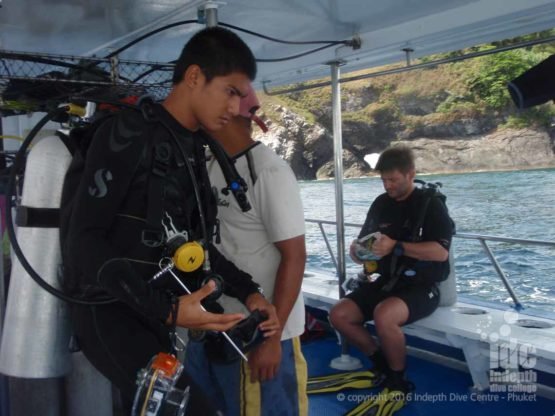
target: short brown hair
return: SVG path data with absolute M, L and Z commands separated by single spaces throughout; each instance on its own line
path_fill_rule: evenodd
M 387 149 L 381 154 L 376 165 L 375 170 L 382 172 L 387 171 L 398 170 L 405 174 L 415 169 L 414 156 L 413 150 L 406 146 L 395 146 Z

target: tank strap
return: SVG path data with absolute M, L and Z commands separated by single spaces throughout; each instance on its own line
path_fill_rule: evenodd
M 39 208 L 20 205 L 17 209 L 15 223 L 20 227 L 43 228 L 58 228 L 60 225 L 60 208 Z

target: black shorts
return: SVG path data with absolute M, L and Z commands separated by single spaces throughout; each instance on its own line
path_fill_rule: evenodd
M 400 285 L 387 292 L 381 290 L 382 284 L 379 282 L 362 282 L 359 287 L 344 297 L 353 301 L 359 308 L 363 314 L 365 321 L 369 321 L 373 320 L 373 314 L 377 305 L 384 300 L 391 297 L 398 297 L 407 305 L 409 312 L 409 316 L 406 325 L 432 314 L 439 305 L 439 293 L 436 286 L 404 285 Z

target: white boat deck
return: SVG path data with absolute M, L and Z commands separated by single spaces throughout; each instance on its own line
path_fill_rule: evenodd
M 504 305 L 483 306 L 459 300 L 452 306 L 439 307 L 432 315 L 409 325 L 404 328 L 406 333 L 419 338 L 462 349 L 469 370 L 472 376 L 475 388 L 482 390 L 490 386 L 490 369 L 500 366 L 505 368 L 526 369 L 538 370 L 555 375 L 555 319 L 540 317 L 522 312 L 517 312 Z M 302 288 L 306 304 L 315 307 L 329 311 L 332 305 L 336 303 L 339 297 L 336 277 L 328 273 L 310 270 L 305 275 Z M 543 386 L 545 395 L 553 397 L 555 393 L 551 387 Z

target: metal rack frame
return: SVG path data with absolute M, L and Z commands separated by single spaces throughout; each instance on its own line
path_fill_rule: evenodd
M 113 100 L 123 96 L 148 94 L 157 99 L 165 97 L 171 87 L 174 64 L 156 62 L 121 60 L 116 56 L 108 59 L 104 58 L 32 53 L 9 51 L 0 51 L 0 114 L 5 115 L 21 114 L 36 111 L 46 111 L 62 103 L 75 99 L 102 99 Z

